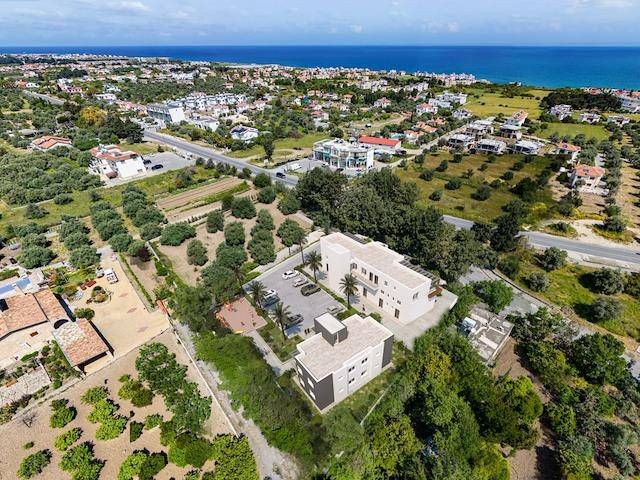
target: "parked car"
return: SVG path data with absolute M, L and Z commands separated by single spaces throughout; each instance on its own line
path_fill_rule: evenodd
M 151 170 L 156 170 L 164 168 L 163 164 L 156 164 L 151 167 Z
M 287 270 L 289 271 L 285 271 L 282 275 L 282 278 L 286 280 L 286 279 L 290 279 L 296 277 L 298 274 L 298 272 L 294 270 Z
M 263 308 L 266 308 L 271 306 L 279 302 L 281 300 L 280 299 L 277 294 L 273 294 L 264 298 L 262 304 Z
M 301 294 L 304 296 L 309 296 L 319 291 L 321 289 L 315 284 L 311 283 L 306 285 L 301 288 Z
M 308 280 L 306 278 L 302 277 L 300 277 L 293 282 L 293 286 L 296 287 L 300 287 L 308 283 Z
M 276 172 L 276 177 L 279 178 L 286 178 L 286 175 L 282 172 Z
M 152 163 L 152 161 L 148 159 L 144 159 L 143 162 L 144 165 L 148 165 Z
M 265 291 L 263 299 L 270 296 L 277 295 L 277 291 L 274 289 L 269 289 Z
M 286 327 L 290 327 L 301 324 L 304 320 L 304 317 L 300 314 L 295 314 L 291 316 L 290 317 Z

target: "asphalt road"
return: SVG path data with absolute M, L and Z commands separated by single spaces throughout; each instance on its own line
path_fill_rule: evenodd
M 39 99 L 54 105 L 59 105 L 59 106 L 64 104 L 64 100 L 50 95 L 44 94 L 39 93 L 27 90 L 23 90 L 23 93 L 28 96 Z
M 596 263 L 606 260 L 613 262 L 620 262 L 634 268 L 640 268 L 640 251 L 633 250 L 625 247 L 611 247 L 587 243 L 538 232 L 529 232 L 525 231 L 520 233 L 526 238 L 530 245 L 541 248 L 548 248 L 554 246 L 575 254 L 583 256 L 585 260 Z M 185 140 L 171 136 L 146 130 L 145 139 L 158 143 L 163 143 L 183 150 L 205 158 L 210 158 L 217 162 L 223 162 L 234 166 L 239 169 L 248 168 L 254 173 L 265 173 L 275 178 L 275 173 L 271 170 L 262 168 L 241 160 L 228 157 L 208 148 L 193 144 Z M 447 215 L 443 215 L 445 220 L 459 228 L 469 228 L 473 225 L 471 221 Z M 295 186 L 299 178 L 291 174 L 285 177 L 276 179 L 289 186 Z

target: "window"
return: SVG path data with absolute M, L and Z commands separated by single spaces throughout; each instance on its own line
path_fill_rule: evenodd
M 378 304 L 381 309 L 383 306 L 383 302 L 384 302 L 382 298 L 380 298 Z
M 418 292 L 416 292 L 415 294 L 414 292 L 413 299 L 414 300 L 416 300 L 418 297 Z
M 313 392 L 311 391 L 308 392 L 311 397 L 311 398 L 315 400 L 316 398 Z
M 388 283 L 385 279 L 384 284 L 386 287 L 388 284 Z
M 355 378 L 351 378 L 353 379 L 350 379 L 348 383 L 351 384 L 354 382 L 355 382 Z
M 353 270 L 357 270 L 358 267 L 356 263 L 351 263 L 351 269 Z
M 400 314 L 400 311 L 397 309 L 395 309 L 395 313 L 394 314 L 395 318 L 399 318 Z
M 401 304 L 401 302 L 398 298 L 397 303 L 397 304 Z
M 349 366 L 348 372 L 352 372 L 355 368 L 355 366 L 351 366 L 350 368 Z
M 379 280 L 377 275 L 375 275 L 374 278 L 374 282 L 377 286 L 378 283 L 378 279 Z
M 361 376 L 363 376 L 367 373 L 366 370 L 361 372 Z
M 327 262 L 326 267 L 326 271 L 329 271 L 329 265 Z
M 365 268 L 363 268 L 365 267 L 361 268 L 361 273 L 365 275 L 367 274 L 367 272 Z
M 369 281 L 373 281 L 373 273 L 371 272 L 369 272 Z
M 365 364 L 368 360 L 369 359 L 365 358 L 361 361 L 361 364 Z
M 362 290 L 363 294 L 363 297 L 367 297 L 367 290 L 364 286 Z

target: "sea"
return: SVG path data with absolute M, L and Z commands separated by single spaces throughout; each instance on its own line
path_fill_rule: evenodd
M 303 67 L 355 67 L 379 70 L 402 70 L 410 72 L 461 73 L 474 74 L 477 78 L 499 83 L 518 82 L 527 85 L 555 88 L 560 87 L 583 87 L 588 86 L 633 89 L 640 89 L 640 47 L 636 47 L 512 46 L 88 46 L 62 47 L 0 47 L 0 53 L 82 53 L 137 57 L 168 57 L 176 59 L 246 64 L 275 64 Z

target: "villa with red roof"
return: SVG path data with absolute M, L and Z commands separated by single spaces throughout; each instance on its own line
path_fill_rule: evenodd
M 367 136 L 363 136 L 358 139 L 359 143 L 376 147 L 377 149 L 384 150 L 390 152 L 395 152 L 400 148 L 401 144 L 401 140 L 397 139 L 392 139 L 377 137 Z
M 583 164 L 577 164 L 571 175 L 571 187 L 577 187 L 579 191 L 587 193 L 597 193 L 604 192 L 604 190 L 600 185 L 606 172 L 604 168 L 600 167 Z
M 146 173 L 146 167 L 144 166 L 143 159 L 138 153 L 131 151 L 126 151 L 117 145 L 100 145 L 91 149 L 91 154 L 92 158 L 90 166 L 91 170 L 100 175 L 104 175 L 108 178 L 129 178 Z
M 71 140 L 67 138 L 54 136 L 44 136 L 33 140 L 29 146 L 35 150 L 46 151 L 52 150 L 56 148 L 61 147 L 67 148 L 72 146 Z
M 577 160 L 577 158 L 581 151 L 581 147 L 565 142 L 560 142 L 555 145 L 557 154 L 569 157 L 569 161 L 573 163 Z

